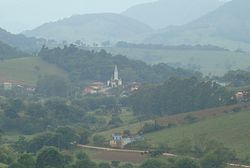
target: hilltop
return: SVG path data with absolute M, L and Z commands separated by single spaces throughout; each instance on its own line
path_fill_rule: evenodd
M 14 48 L 0 41 L 0 58 L 1 60 L 15 58 L 23 57 L 27 57 L 28 55 L 28 54 L 16 49 L 17 48 Z
M 250 0 L 233 0 L 226 3 L 214 11 L 210 13 L 205 15 L 194 21 L 182 26 L 170 27 L 155 34 L 145 40 L 147 42 L 153 43 L 176 44 L 211 44 L 229 48 L 234 49 L 241 48 L 249 50 L 250 42 L 250 35 L 249 33 L 250 23 L 248 18 L 250 17 Z
M 156 29 L 163 28 L 172 25 L 182 25 L 194 20 L 214 10 L 220 6 L 223 5 L 224 2 L 217 0 L 173 0 L 158 0 L 158 1 L 142 4 L 137 5 L 130 8 L 123 12 L 122 14 L 138 20 L 147 24 Z
M 24 35 L 18 34 L 18 35 L 10 33 L 5 30 L 1 28 L 0 29 L 0 41 L 2 41 L 4 43 L 23 51 L 30 52 L 34 52 L 39 51 L 41 47 L 45 42 L 43 39 L 29 38 L 25 37 Z
M 66 40 L 70 42 L 74 41 L 79 40 L 90 42 L 102 42 L 108 40 L 112 41 L 121 40 L 126 40 L 139 38 L 140 36 L 151 32 L 153 30 L 149 26 L 136 20 L 122 15 L 110 13 L 102 13 L 98 14 L 93 14 L 77 15 L 54 22 L 44 24 L 37 28 L 33 30 L 23 32 L 26 36 L 33 37 L 52 39 L 60 41 Z

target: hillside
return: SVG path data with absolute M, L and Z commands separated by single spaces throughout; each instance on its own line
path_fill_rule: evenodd
M 167 129 L 153 133 L 147 134 L 146 137 L 151 143 L 156 144 L 163 143 L 167 144 L 172 147 L 184 139 L 190 139 L 194 141 L 194 139 L 200 136 L 206 136 L 207 139 L 214 139 L 220 142 L 223 142 L 226 146 L 231 148 L 235 150 L 239 156 L 239 157 L 244 158 L 248 155 L 249 157 L 250 151 L 250 140 L 249 142 L 250 137 L 249 130 L 250 124 L 248 120 L 250 116 L 250 111 L 249 110 L 236 113 L 231 113 L 220 117 L 212 118 L 206 120 L 191 124 L 186 124 Z
M 250 63 L 250 55 L 246 53 L 236 52 L 225 51 L 207 50 L 202 50 L 194 49 L 190 50 L 182 49 L 162 49 L 140 48 L 129 48 L 111 47 L 103 48 L 114 55 L 119 54 L 126 55 L 128 58 L 133 59 L 145 61 L 146 63 L 150 64 L 167 63 L 176 67 L 193 68 L 200 71 L 206 75 L 212 74 L 210 75 L 223 75 L 229 70 L 245 69 L 250 66 L 249 61 Z
M 17 48 L 14 48 L 0 41 L 0 58 L 1 60 L 14 58 L 25 57 L 29 55 L 25 53 L 16 49 Z
M 174 148 L 180 142 L 185 139 L 189 139 L 193 142 L 198 138 L 202 136 L 209 140 L 215 140 L 223 143 L 228 147 L 235 150 L 240 158 L 243 159 L 250 154 L 250 142 L 249 140 L 250 136 L 248 128 L 250 127 L 248 120 L 250 116 L 249 104 L 244 105 L 235 105 L 215 108 L 173 115 L 156 118 L 156 122 L 161 125 L 167 125 L 171 124 L 176 126 L 168 128 L 155 132 L 145 134 L 146 141 L 148 141 L 152 146 L 156 146 L 160 144 L 164 144 L 169 146 L 170 148 Z M 111 134 L 116 133 L 122 132 L 125 130 L 130 130 L 132 134 L 136 134 L 140 130 L 142 129 L 145 123 L 155 124 L 155 120 L 150 120 L 126 125 L 116 128 L 98 133 L 98 135 L 102 135 L 109 140 Z M 230 111 L 242 106 L 242 107 L 248 107 L 240 112 L 235 113 Z M 187 121 L 187 116 L 195 117 L 198 120 L 191 121 Z
M 49 49 L 44 46 L 39 53 L 39 57 L 46 61 L 50 63 L 55 64 L 69 73 L 71 80 L 75 82 L 86 81 L 101 81 L 106 82 L 110 77 L 113 72 L 114 66 L 117 65 L 119 70 L 120 76 L 124 82 L 157 83 L 162 82 L 172 77 L 177 77 L 181 78 L 185 77 L 196 76 L 197 78 L 202 77 L 200 73 L 196 71 L 188 70 L 180 68 L 175 68 L 163 63 L 151 66 L 142 61 L 133 60 L 121 55 L 113 55 L 102 50 L 96 52 L 92 50 L 86 50 L 80 49 L 73 45 L 63 47 L 59 48 Z
M 12 81 L 15 83 L 30 85 L 34 86 L 38 80 L 39 76 L 48 75 L 57 75 L 67 77 L 66 73 L 54 65 L 47 63 L 39 58 L 40 57 L 28 57 L 24 58 L 12 59 L 0 62 L 0 81 Z
M 3 29 L 0 28 L 0 41 L 1 41 L 15 48 L 17 48 L 24 51 L 29 52 L 34 52 L 39 51 L 41 47 L 44 43 L 45 41 L 41 39 L 29 38 L 28 38 L 23 35 L 18 35 L 12 34 Z
M 77 15 L 55 22 L 47 23 L 33 30 L 22 32 L 26 35 L 30 37 L 40 37 L 48 39 L 54 39 L 60 41 L 66 40 L 72 42 L 77 40 L 81 40 L 89 42 L 102 42 L 108 40 L 112 41 L 121 40 L 126 40 L 139 38 L 140 36 L 148 33 L 153 30 L 148 26 L 143 23 L 122 15 L 109 13 L 102 13 L 100 14 L 95 14 Z
M 216 9 L 218 7 L 224 3 L 218 0 L 188 0 L 190 1 L 184 0 L 159 0 L 154 2 L 136 5 L 128 9 L 124 12 L 122 14 L 138 20 L 147 24 L 156 29 L 163 28 L 172 25 L 182 25 L 194 20 L 206 14 L 211 11 Z
M 211 44 L 225 47 L 233 49 L 241 48 L 249 50 L 250 42 L 250 35 L 249 30 L 250 26 L 250 22 L 248 18 L 250 17 L 250 0 L 233 0 L 226 3 L 220 7 L 216 10 L 194 21 L 182 26 L 176 27 L 167 28 L 158 33 L 155 34 L 145 40 L 147 42 L 157 43 L 174 44 Z

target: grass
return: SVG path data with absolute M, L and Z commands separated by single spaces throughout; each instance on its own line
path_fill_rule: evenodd
M 7 168 L 9 166 L 1 163 L 0 163 L 0 168 Z
M 233 52 L 229 51 L 213 51 L 191 50 L 178 50 L 156 49 L 151 49 L 129 48 L 114 48 L 110 47 L 105 49 L 109 52 L 115 54 L 119 54 L 126 55 L 128 58 L 140 60 L 144 61 L 150 64 L 162 63 L 166 63 L 175 64 L 182 67 L 195 65 L 195 66 L 199 67 L 198 70 L 207 75 L 211 74 L 212 75 L 222 75 L 229 70 L 243 69 L 250 66 L 250 56 L 249 54 Z
M 184 139 L 189 139 L 194 140 L 198 136 L 205 136 L 209 139 L 214 139 L 225 144 L 228 148 L 234 149 L 240 158 L 244 158 L 245 156 L 250 155 L 250 121 L 249 123 L 250 115 L 250 110 L 237 113 L 232 113 L 221 116 L 216 118 L 212 118 L 200 121 L 196 123 L 190 124 L 185 124 L 163 130 L 158 132 L 152 133 L 146 135 L 146 139 L 153 145 L 158 144 L 167 144 L 171 147 L 174 147 L 179 142 Z
M 67 77 L 66 72 L 65 72 L 54 65 L 52 64 L 47 63 L 38 57 L 33 56 L 35 57 L 28 57 L 15 59 L 5 60 L 1 62 L 0 63 L 0 81 L 12 81 L 15 83 L 24 84 L 34 86 L 38 80 L 39 76 L 48 75 L 56 75 L 60 76 Z

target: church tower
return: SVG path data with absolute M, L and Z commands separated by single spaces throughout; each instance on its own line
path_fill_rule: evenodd
M 114 74 L 114 80 L 119 80 L 119 75 L 117 65 L 115 65 Z
M 114 73 L 111 78 L 112 79 L 107 81 L 107 86 L 114 88 L 119 87 L 117 86 L 122 86 L 122 80 L 123 79 L 119 78 L 119 74 L 117 65 L 115 65 Z

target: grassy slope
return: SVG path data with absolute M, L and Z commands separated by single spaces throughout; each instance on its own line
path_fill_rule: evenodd
M 210 139 L 215 139 L 219 141 L 224 143 L 228 147 L 234 149 L 240 157 L 243 157 L 250 154 L 250 121 L 249 123 L 250 115 L 250 111 L 242 111 L 244 112 L 234 113 L 229 114 L 216 118 L 212 118 L 195 123 L 191 124 L 186 124 L 182 125 L 172 128 L 149 134 L 146 135 L 146 138 L 153 144 L 167 143 L 169 146 L 173 146 L 180 141 L 186 138 L 193 139 L 198 136 L 206 135 Z
M 129 58 L 142 60 L 148 63 L 153 64 L 162 62 L 169 63 L 181 63 L 184 65 L 192 64 L 190 65 L 199 65 L 201 72 L 205 74 L 222 75 L 227 71 L 230 66 L 232 70 L 233 69 L 237 69 L 241 68 L 242 69 L 246 68 L 250 66 L 250 54 L 239 53 L 226 51 L 212 51 L 190 50 L 174 50 L 152 49 L 147 49 L 125 48 L 104 48 L 108 51 L 114 54 L 120 54 L 128 56 Z
M 7 168 L 8 166 L 4 164 L 0 163 L 0 168 Z
M 35 85 L 40 75 L 57 75 L 67 77 L 66 73 L 62 70 L 56 67 L 55 65 L 49 64 L 42 60 L 38 57 L 24 57 L 26 58 L 22 58 L 7 60 L 0 62 L 0 81 L 9 80 L 17 82 L 23 84 L 31 85 Z M 38 70 L 34 67 L 39 67 Z

